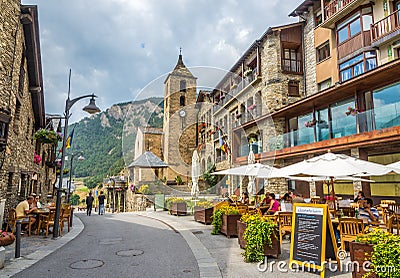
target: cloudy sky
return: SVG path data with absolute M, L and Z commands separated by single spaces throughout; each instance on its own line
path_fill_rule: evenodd
M 172 70 L 175 65 L 181 46 L 185 64 L 189 67 L 196 66 L 215 67 L 228 70 L 249 46 L 252 42 L 260 37 L 268 27 L 287 24 L 298 20 L 286 16 L 300 4 L 303 0 L 249 0 L 245 1 L 233 0 L 216 1 L 208 0 L 60 0 L 22 0 L 23 4 L 33 4 L 38 5 L 46 112 L 60 114 L 64 109 L 68 86 L 68 71 L 72 68 L 71 89 L 71 98 L 91 93 L 98 95 L 97 105 L 103 110 L 109 108 L 112 104 L 130 101 L 138 98 L 139 92 L 151 81 Z M 89 102 L 83 99 L 72 107 L 72 121 L 76 121 L 87 115 L 81 109 Z M 161 88 L 159 96 L 163 93 Z

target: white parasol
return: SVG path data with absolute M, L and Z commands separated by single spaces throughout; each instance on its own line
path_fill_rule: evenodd
M 191 195 L 195 198 L 197 198 L 198 194 L 199 194 L 198 179 L 200 175 L 200 166 L 199 157 L 197 151 L 198 150 L 194 150 L 192 157 L 192 182 Z

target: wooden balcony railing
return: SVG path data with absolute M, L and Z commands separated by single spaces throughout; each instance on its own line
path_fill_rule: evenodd
M 356 0 L 336 0 L 329 2 L 325 7 L 325 21 L 331 17 L 339 12 L 349 4 Z
M 400 10 L 396 10 L 396 11 L 379 21 L 371 25 L 371 32 L 372 42 L 374 42 L 393 32 L 397 30 L 400 30 L 400 23 L 399 25 L 400 18 L 400 14 L 399 12 Z

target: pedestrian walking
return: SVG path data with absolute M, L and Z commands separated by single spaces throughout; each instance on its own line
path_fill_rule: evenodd
M 99 208 L 99 215 L 103 215 L 104 213 L 104 208 L 105 194 L 104 196 L 103 191 L 100 191 L 100 195 L 98 196 Z
M 91 215 L 93 200 L 94 202 L 94 197 L 93 197 L 91 192 L 90 191 L 89 196 L 86 197 L 87 214 L 89 216 Z

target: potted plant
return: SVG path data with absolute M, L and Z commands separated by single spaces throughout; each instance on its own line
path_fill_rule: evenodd
M 252 72 L 252 69 L 250 68 L 246 68 L 248 69 L 244 71 L 243 76 L 245 77 L 249 76 Z
M 187 211 L 187 205 L 184 199 L 182 198 L 177 197 L 174 197 L 167 199 L 166 204 L 169 211 L 171 215 L 175 215 L 178 216 L 182 215 L 186 215 Z
M 317 122 L 316 120 L 311 120 L 307 121 L 304 125 L 309 128 L 309 127 L 313 127 Z
M 225 234 L 229 238 L 232 236 L 237 236 L 237 220 L 239 220 L 241 216 L 237 208 L 232 206 L 226 205 L 222 205 L 219 209 L 215 210 L 212 217 L 212 225 L 214 226 L 212 232 L 213 235 L 221 233 Z
M 400 236 L 388 233 L 379 229 L 374 229 L 373 232 L 361 235 L 356 238 L 355 242 L 350 242 L 350 256 L 352 262 L 357 262 L 360 267 L 357 269 L 353 269 L 353 278 L 364 277 L 400 277 Z
M 353 115 L 351 116 L 355 116 L 360 113 L 363 112 L 363 111 L 357 108 L 348 107 L 346 113 L 345 111 L 346 116 Z
M 194 220 L 196 221 L 207 225 L 212 223 L 213 207 L 213 203 L 212 203 L 208 201 L 200 201 L 202 202 L 198 202 L 194 208 Z
M 58 142 L 62 140 L 62 138 L 61 134 L 54 132 L 56 131 L 44 129 L 39 129 L 34 135 L 34 139 L 39 141 L 43 143 L 58 144 Z
M 11 233 L 0 230 L 0 246 L 6 246 L 12 244 L 15 240 L 15 236 Z
M 263 260 L 265 256 L 273 256 L 277 257 L 281 254 L 278 225 L 276 224 L 267 217 L 256 214 L 250 215 L 245 213 L 237 223 L 238 227 L 238 238 L 240 246 L 246 250 L 241 254 L 244 258 L 245 262 L 259 262 Z

